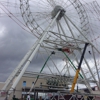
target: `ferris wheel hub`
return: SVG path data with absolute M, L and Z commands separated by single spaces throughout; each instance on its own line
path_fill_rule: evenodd
M 64 15 L 66 11 L 65 12 L 64 8 L 58 5 L 56 6 L 55 7 L 51 13 L 52 17 L 52 19 L 56 16 L 59 11 L 60 11 L 60 13 L 58 17 L 57 16 L 57 20 L 60 20 Z

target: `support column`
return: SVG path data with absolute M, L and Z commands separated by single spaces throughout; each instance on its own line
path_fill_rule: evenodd
M 100 91 L 100 77 L 97 65 L 96 61 L 95 54 L 93 47 L 92 48 L 93 56 L 95 64 L 97 76 L 98 77 L 99 87 L 98 87 Z
M 74 39 L 75 39 L 75 37 L 72 30 L 71 29 L 69 25 L 68 20 L 73 24 L 71 25 L 74 25 L 76 29 L 80 32 L 82 31 L 79 31 L 79 30 L 75 24 L 66 16 L 64 16 L 64 18 L 66 22 L 66 24 L 67 24 L 70 31 Z M 92 72 L 91 69 L 90 69 L 88 64 L 85 58 L 84 57 L 85 62 L 91 73 L 95 81 L 96 81 L 95 77 L 94 77 Z M 91 93 L 92 91 L 93 90 L 89 88 L 91 88 L 88 82 L 88 85 L 87 83 L 84 79 L 86 86 L 88 86 L 88 88 L 90 91 Z M 84 77 L 86 80 L 86 77 L 82 69 L 81 70 L 82 72 L 85 77 Z M 75 41 L 77 46 L 79 45 L 77 43 L 76 40 Z M 81 51 L 79 51 L 80 53 L 81 55 Z M 67 18 L 68 18 L 68 19 L 67 20 Z M 90 43 L 90 42 L 89 41 L 89 43 Z M 98 83 L 97 84 L 98 86 Z
M 6 89 L 10 83 L 15 77 L 18 72 L 23 66 L 32 53 L 35 47 L 36 47 L 36 43 L 39 41 L 36 41 L 36 42 L 32 47 L 27 53 L 24 57 L 19 64 L 12 73 L 9 77 L 5 83 L 4 88 L 3 86 L 2 90 L 6 90 Z
M 35 48 L 34 49 L 33 53 L 31 55 L 28 59 L 22 70 L 18 76 L 17 77 L 10 89 L 10 90 L 8 93 L 8 95 L 12 93 L 10 91 L 11 91 L 13 91 L 20 80 L 27 68 L 31 62 L 38 50 L 46 36 L 49 30 L 56 20 L 60 13 L 60 10 L 57 14 L 48 26 L 45 30 L 40 39 L 37 43 Z
M 72 23 L 73 26 L 79 31 L 79 32 L 87 40 L 88 43 L 92 45 L 98 53 L 100 53 L 97 48 L 93 44 L 91 44 L 91 42 L 87 38 L 87 37 L 85 37 L 85 35 L 83 35 L 83 33 L 79 30 L 79 28 L 71 21 L 70 18 L 67 17 L 67 15 L 64 16 L 64 18 L 67 24 L 67 19 Z M 89 67 L 89 65 L 86 59 L 84 58 L 84 60 L 93 78 L 96 81 L 96 78 L 94 77 L 93 73 L 90 67 Z M 99 87 L 99 84 L 96 82 L 97 85 Z M 72 35 L 74 36 L 72 31 L 71 31 Z M 80 54 L 81 54 L 81 51 L 80 51 Z M 67 18 L 67 19 L 66 18 Z

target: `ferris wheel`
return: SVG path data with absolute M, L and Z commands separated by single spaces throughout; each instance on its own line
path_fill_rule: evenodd
M 20 0 L 19 2 L 15 2 L 13 3 L 17 5 L 15 6 L 17 7 L 13 6 L 20 11 L 25 24 L 22 26 L 26 25 L 25 28 L 32 34 L 37 38 L 37 40 L 33 47 L 31 49 L 11 75 L 8 79 L 6 84 L 3 89 L 4 91 L 10 82 L 14 77 L 18 71 L 22 68 L 22 70 L 17 78 L 11 88 L 11 90 L 14 89 L 22 76 L 37 52 L 46 60 L 46 63 L 43 65 L 42 70 L 40 67 L 40 74 L 43 71 L 48 73 L 49 71 L 53 75 L 67 76 L 74 79 L 74 77 L 80 63 L 80 59 L 83 58 L 83 59 L 80 66 L 79 73 L 79 80 L 76 82 L 79 84 L 83 82 L 83 85 L 92 93 L 93 93 L 92 89 L 92 85 L 97 86 L 100 90 L 100 77 L 99 73 L 100 67 L 100 57 L 99 59 L 100 54 L 99 41 L 100 43 L 99 36 L 99 27 L 98 29 L 99 23 L 97 13 L 99 14 L 99 10 L 91 13 L 92 9 L 91 11 L 88 6 L 89 6 L 93 9 L 91 5 L 84 3 L 84 0 L 83 1 L 75 0 Z M 51 79 L 47 79 L 48 84 L 51 84 L 52 80 L 57 81 L 57 79 L 60 80 L 63 78 L 56 78 L 58 77 Z M 67 82 L 69 80 L 66 80 L 67 86 L 71 89 L 71 82 Z M 11 15 L 10 17 L 16 18 L 13 13 L 9 13 L 7 13 Z M 7 5 L 5 6 L 5 2 L 1 2 L 2 6 L 6 7 L 7 7 Z M 84 47 L 86 44 L 88 44 L 87 48 Z M 91 15 L 94 15 L 94 19 L 93 16 L 91 19 Z M 22 25 L 20 21 L 18 22 Z M 84 48 L 87 49 L 84 51 Z M 11 2 L 7 3 L 11 4 Z M 33 87 L 32 85 L 31 90 Z M 46 58 L 48 56 L 47 60 Z M 43 56 L 45 55 L 46 57 Z M 61 83 L 60 81 L 59 84 Z M 9 5 L 8 6 L 9 9 Z

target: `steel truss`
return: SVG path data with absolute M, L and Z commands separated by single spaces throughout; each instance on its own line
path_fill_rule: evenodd
M 13 73 L 11 75 L 7 81 L 5 86 L 4 86 L 2 90 L 6 90 L 7 87 L 14 78 L 21 68 L 22 68 L 15 81 L 12 86 L 11 85 L 10 91 L 13 91 L 17 85 L 17 84 L 20 80 L 24 73 L 34 57 L 40 47 L 44 48 L 46 51 L 50 51 L 53 50 L 57 52 L 59 52 L 58 49 L 61 48 L 61 49 L 65 47 L 66 45 L 66 48 L 70 48 L 72 52 L 71 51 L 71 55 L 73 55 L 74 59 L 74 61 L 73 62 L 69 59 L 72 56 L 69 56 L 67 65 L 72 68 L 76 71 L 75 67 L 74 69 L 73 66 L 74 65 L 73 63 L 75 61 L 76 65 L 76 67 L 79 63 L 77 56 L 77 55 L 75 52 L 76 49 L 81 56 L 83 48 L 79 45 L 82 44 L 89 43 L 89 45 L 92 49 L 93 57 L 93 61 L 95 65 L 97 76 L 98 74 L 98 81 L 94 75 L 93 71 L 92 71 L 87 59 L 84 56 L 84 64 L 87 68 L 89 74 L 91 78 L 91 80 L 90 81 L 86 74 L 83 68 L 81 68 L 81 73 L 79 74 L 82 74 L 83 78 L 80 78 L 79 76 L 78 83 L 83 83 L 88 89 L 90 93 L 89 96 L 90 96 L 95 93 L 94 92 L 90 84 L 92 82 L 94 82 L 100 90 L 100 78 L 97 65 L 94 51 L 100 54 L 100 52 L 96 47 L 95 45 L 91 43 L 91 42 L 86 36 L 86 35 L 88 32 L 88 28 L 89 28 L 88 24 L 88 20 L 87 15 L 84 8 L 79 0 L 69 0 L 70 2 L 70 4 L 72 4 L 76 10 L 79 16 L 80 21 L 82 25 L 80 29 L 77 25 L 76 26 L 72 19 L 68 17 L 69 16 L 63 13 L 64 9 L 59 8 L 61 9 L 57 12 L 56 16 L 54 16 L 53 20 L 52 18 L 46 29 L 42 29 L 38 24 L 34 18 L 30 10 L 29 4 L 29 0 L 20 0 L 20 7 L 22 15 L 23 18 L 27 26 L 30 30 L 38 39 L 36 43 L 34 45 L 26 55 L 21 62 L 17 67 Z M 60 72 L 56 65 L 52 59 L 52 61 L 55 66 L 57 71 L 58 71 L 59 75 L 58 77 L 54 75 L 53 74 L 54 79 L 53 80 L 55 81 L 60 80 L 61 82 L 58 83 L 60 83 L 64 80 L 62 76 L 61 70 Z M 65 83 L 72 83 L 73 77 L 66 77 Z M 82 39 L 81 40 L 75 36 L 74 32 L 72 28 L 73 27 L 78 33 L 79 38 L 81 35 Z M 58 33 L 52 30 L 51 32 L 51 30 L 54 23 L 55 25 L 55 22 L 57 27 Z M 75 100 L 76 96 L 76 94 L 72 94 L 71 98 L 68 100 Z M 65 27 L 64 28 L 60 20 L 58 19 L 59 17 L 60 16 L 64 23 Z M 67 36 L 65 28 L 67 28 L 69 31 L 70 36 Z M 87 94 L 84 94 L 81 100 L 85 100 L 84 97 Z M 59 94 L 58 98 L 60 95 L 62 96 L 61 92 L 59 92 Z M 35 87 L 33 86 L 32 85 L 31 90 Z M 43 75 L 39 73 L 38 73 L 38 75 Z M 7 94 L 11 94 L 10 92 Z M 51 78 L 50 76 L 49 81 Z M 62 98 L 65 100 L 64 97 Z M 71 44 L 71 45 L 68 44 L 72 43 Z M 95 98 L 91 99 L 93 100 Z M 86 32 L 85 34 L 83 33 Z M 63 14 L 61 14 L 62 12 Z M 47 46 L 46 44 L 47 42 Z M 50 87 L 50 84 L 49 85 Z

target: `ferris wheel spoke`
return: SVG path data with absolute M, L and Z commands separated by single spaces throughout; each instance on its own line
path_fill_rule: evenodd
M 76 39 L 72 30 L 70 27 L 70 26 L 66 18 L 65 17 L 64 15 L 64 19 L 67 25 L 69 30 L 72 35 L 72 36 L 74 39 L 77 44 Z M 77 45 L 78 47 L 78 44 Z
M 75 27 L 79 32 L 87 41 L 88 42 L 94 47 L 99 54 L 100 54 L 100 51 L 89 41 L 87 37 L 86 38 L 84 34 L 83 36 L 83 34 L 73 22 L 66 16 L 68 19 L 73 25 L 74 27 L 75 25 Z
M 57 25 L 58 33 L 59 33 L 59 37 L 62 41 L 60 29 L 58 21 L 56 21 Z
M 60 22 L 59 21 L 57 22 L 62 32 L 65 37 L 66 42 L 67 40 L 66 34 Z
M 47 1 L 50 5 L 51 7 L 55 7 L 56 4 L 55 4 L 54 0 L 47 0 Z

